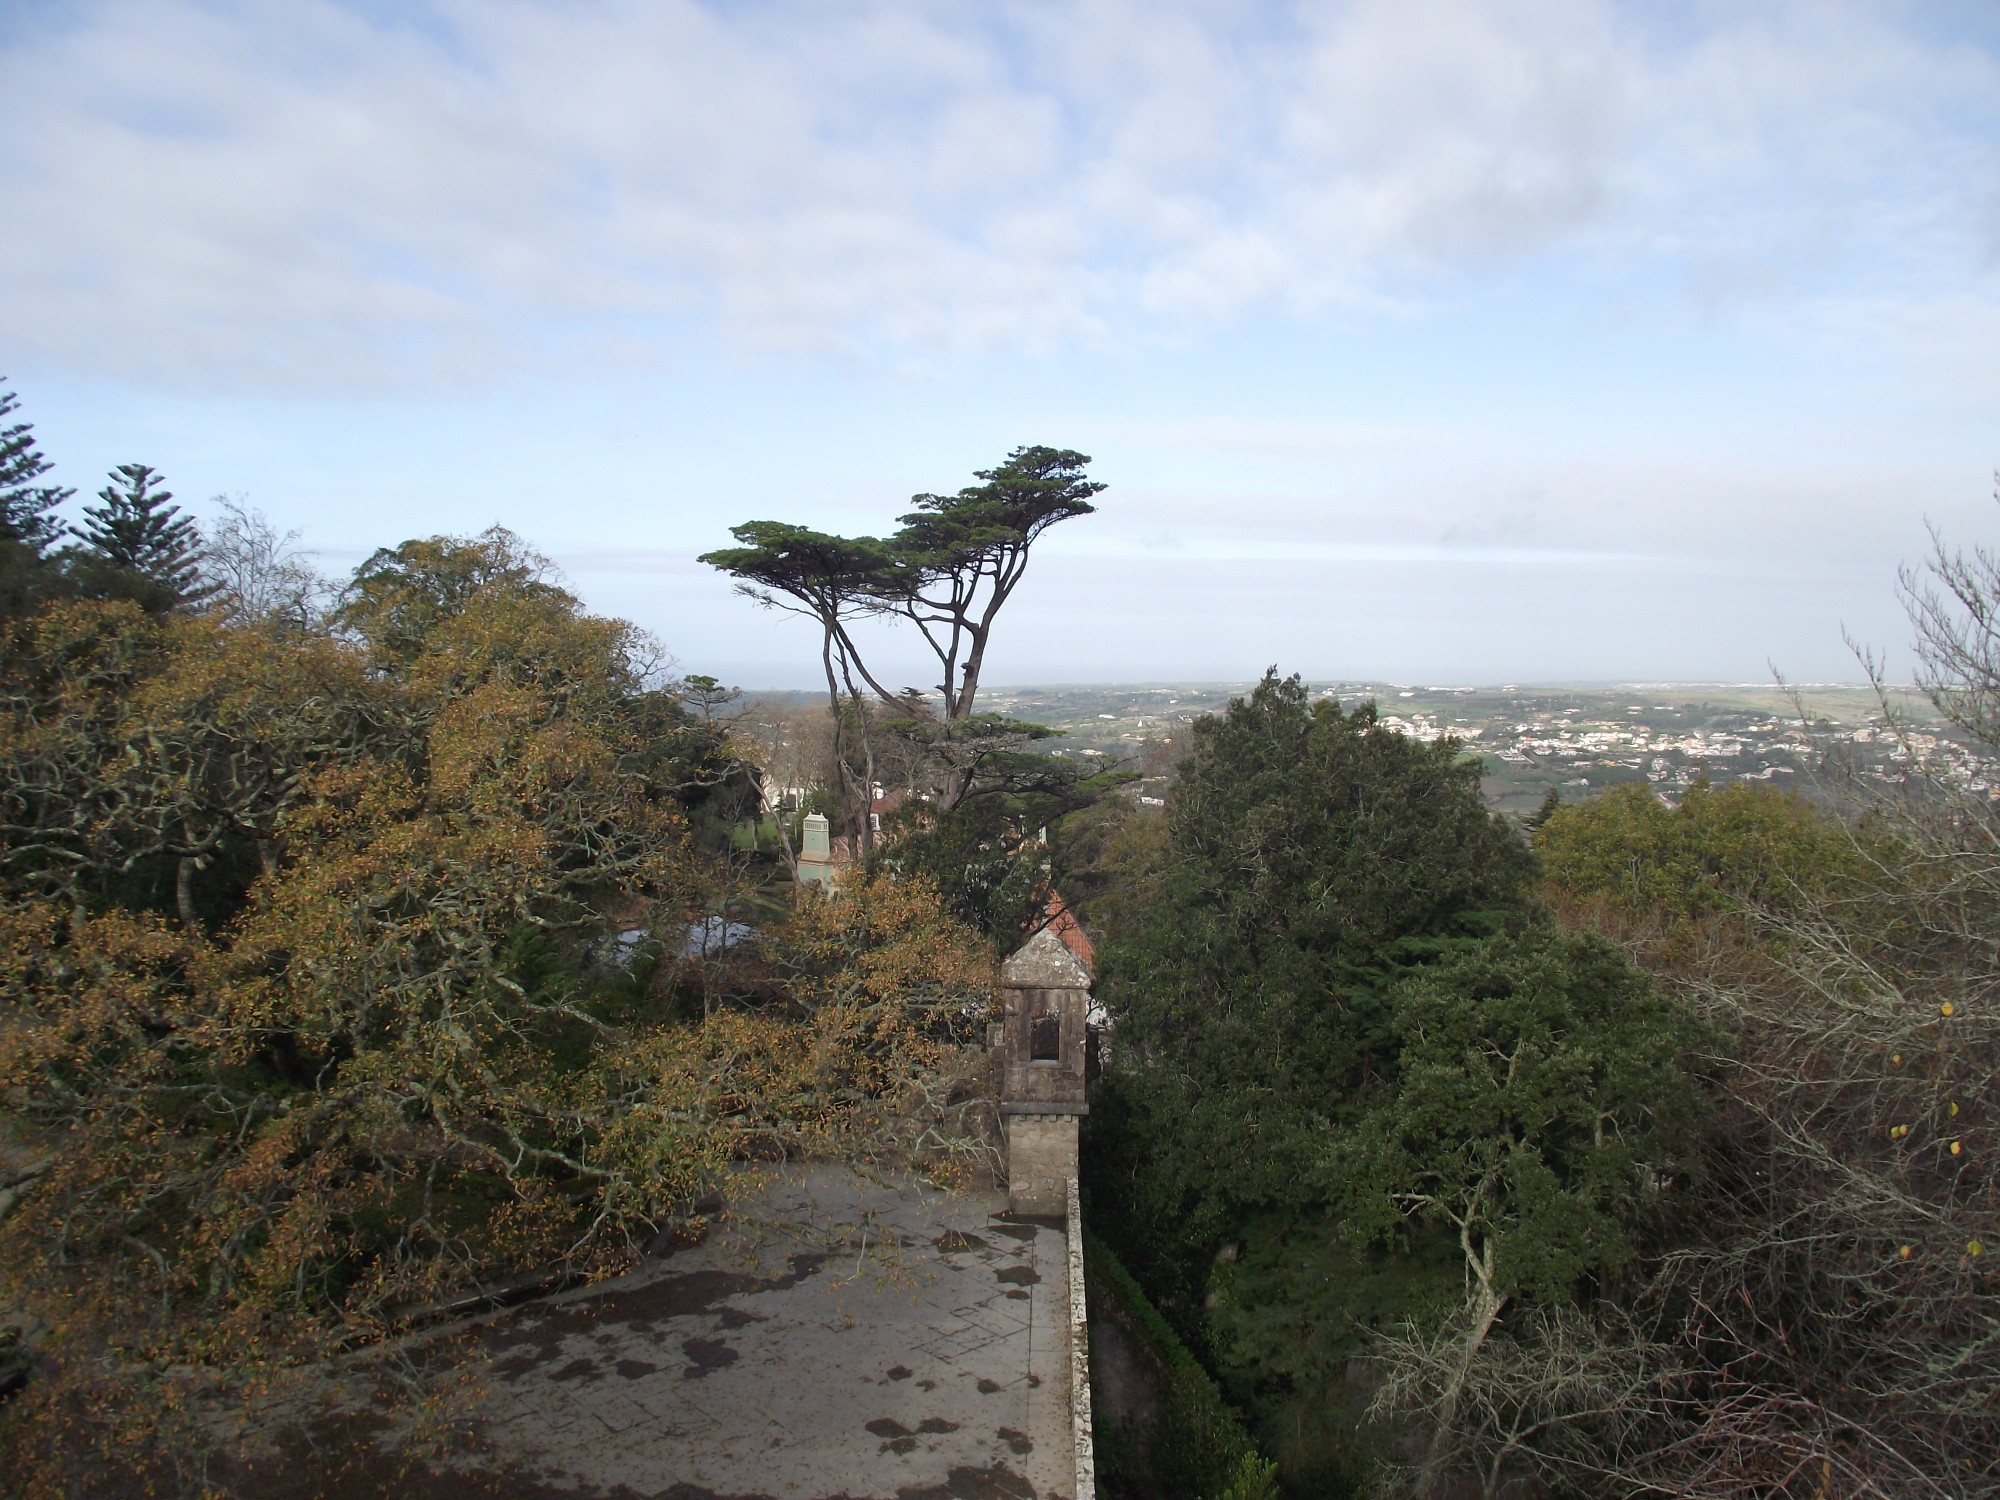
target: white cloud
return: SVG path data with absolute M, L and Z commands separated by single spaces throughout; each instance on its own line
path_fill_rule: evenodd
M 1826 0 L 1695 9 L 1677 34 L 1604 0 L 1355 0 L 1352 4 L 1247 7 L 1210 0 L 702 5 L 683 0 L 442 0 L 425 11 L 366 12 L 319 0 L 274 7 L 181 0 L 101 0 L 14 19 L 0 35 L 0 88 L 16 126 L 0 178 L 15 229 L 0 241 L 0 343 L 56 368 L 228 387 L 359 388 L 465 381 L 552 355 L 658 358 L 684 330 L 718 324 L 745 347 L 828 351 L 898 364 L 995 349 L 1037 351 L 1182 336 L 1262 308 L 1376 307 L 1422 296 L 1434 275 L 1553 250 L 1680 266 L 1691 295 L 1713 307 L 1801 291 L 1913 308 L 1992 299 L 1994 56 L 1976 46 L 1916 33 L 1905 9 Z

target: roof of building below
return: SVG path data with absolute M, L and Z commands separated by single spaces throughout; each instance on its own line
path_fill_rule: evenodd
M 1050 890 L 1044 909 L 1045 925 L 1094 976 L 1094 947 L 1083 928 L 1057 891 Z

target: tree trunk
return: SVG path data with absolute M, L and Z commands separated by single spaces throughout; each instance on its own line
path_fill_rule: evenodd
M 1451 1438 L 1458 1407 L 1474 1360 L 1509 1299 L 1496 1293 L 1492 1285 L 1493 1247 L 1490 1239 L 1482 1246 L 1483 1256 L 1475 1258 L 1470 1249 L 1469 1236 L 1462 1231 L 1461 1237 L 1477 1289 L 1472 1304 L 1473 1319 L 1464 1347 L 1438 1409 L 1436 1424 L 1416 1485 L 1416 1494 L 1426 1500 L 1434 1494 L 1452 1447 Z
M 872 849 L 874 841 L 875 760 L 870 732 L 866 722 L 867 708 L 857 694 L 855 701 L 856 714 L 861 721 L 861 742 L 864 764 L 863 785 L 861 791 L 861 818 L 854 858 L 858 864 Z
M 200 931 L 200 926 L 194 903 L 194 877 L 197 867 L 196 857 L 182 856 L 177 864 L 175 890 L 178 915 L 185 926 L 194 931 Z
M 852 819 L 854 807 L 851 770 L 847 764 L 846 739 L 846 718 L 841 688 L 841 677 L 848 677 L 851 691 L 851 676 L 848 672 L 844 648 L 840 660 L 840 677 L 836 676 L 835 656 L 838 639 L 834 625 L 828 622 L 824 634 L 822 659 L 829 695 L 829 709 L 832 719 L 834 769 L 843 823 Z M 794 876 L 796 880 L 796 866 L 794 862 Z
M 962 804 L 972 787 L 974 774 L 970 767 L 952 767 L 942 778 L 939 795 L 939 805 L 945 813 L 954 811 Z
M 788 816 L 781 806 L 774 807 L 772 815 L 789 876 L 796 883 L 798 876 L 798 858 L 790 838 L 786 820 Z

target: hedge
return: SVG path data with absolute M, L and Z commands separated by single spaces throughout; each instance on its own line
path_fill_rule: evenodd
M 1275 1465 L 1261 1455 L 1211 1377 L 1153 1305 L 1111 1249 L 1086 1226 L 1084 1236 L 1087 1270 L 1095 1288 L 1109 1291 L 1127 1327 L 1143 1342 L 1161 1377 L 1159 1408 L 1150 1428 L 1142 1434 L 1102 1434 L 1112 1440 L 1100 1444 L 1099 1455 L 1118 1471 L 1104 1474 L 1108 1490 L 1187 1500 L 1271 1500 L 1277 1493 Z

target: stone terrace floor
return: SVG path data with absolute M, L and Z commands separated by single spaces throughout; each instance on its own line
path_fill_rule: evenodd
M 873 1179 L 845 1168 L 789 1169 L 737 1203 L 703 1243 L 647 1264 L 629 1276 L 482 1320 L 479 1336 L 489 1356 L 479 1424 L 485 1456 L 544 1495 L 791 1500 L 973 1500 L 1066 1497 L 1074 1490 L 1066 1332 L 1065 1236 L 1059 1224 L 1004 1219 L 999 1193 L 944 1194 L 911 1178 Z

